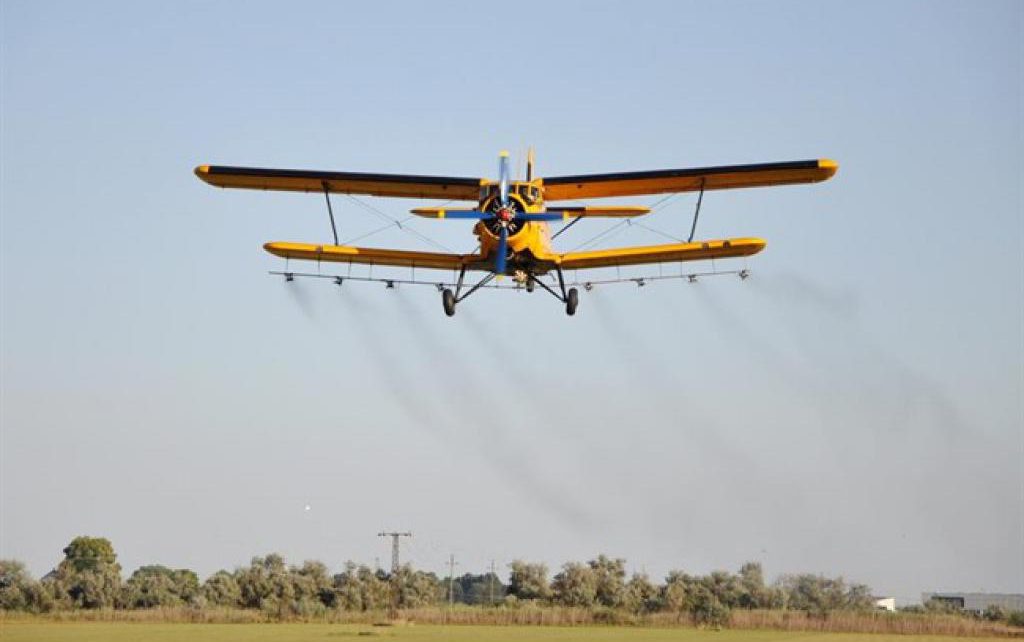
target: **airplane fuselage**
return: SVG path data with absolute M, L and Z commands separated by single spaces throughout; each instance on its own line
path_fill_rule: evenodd
M 510 223 L 508 236 L 509 258 L 506 273 L 514 275 L 533 264 L 537 260 L 551 255 L 551 234 L 548 222 L 516 222 L 514 215 Z M 509 198 L 515 213 L 542 213 L 544 210 L 542 179 L 529 182 L 511 182 Z M 487 220 L 477 222 L 473 230 L 480 243 L 480 254 L 491 259 L 499 244 L 498 230 L 494 228 L 492 218 L 490 226 Z M 499 207 L 496 182 L 482 186 L 478 210 L 488 212 L 496 211 Z

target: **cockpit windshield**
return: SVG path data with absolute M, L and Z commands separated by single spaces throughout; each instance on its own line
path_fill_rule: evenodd
M 526 203 L 531 205 L 537 202 L 540 197 L 540 192 L 538 187 L 529 183 L 513 183 L 510 187 L 510 193 L 519 197 Z M 499 190 L 499 185 L 495 183 L 487 185 L 481 189 L 481 200 L 486 200 L 497 195 Z

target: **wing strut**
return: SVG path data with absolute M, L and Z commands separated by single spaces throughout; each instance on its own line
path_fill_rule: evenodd
M 327 181 L 322 181 L 321 184 L 323 189 L 328 210 L 335 247 L 339 245 L 339 241 L 329 193 L 329 186 Z
M 551 236 L 551 240 L 555 239 L 564 232 L 566 231 L 583 218 L 582 216 L 577 216 L 572 221 L 565 225 L 560 229 L 553 235 Z
M 700 190 L 691 228 L 691 231 L 687 243 L 692 242 L 694 238 L 703 196 L 704 192 L 706 177 L 701 178 Z

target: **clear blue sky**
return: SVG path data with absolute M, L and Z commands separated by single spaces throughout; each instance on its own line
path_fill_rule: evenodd
M 699 573 L 761 559 L 769 575 L 801 571 L 839 574 L 910 601 L 929 589 L 1024 591 L 1022 482 L 1021 3 L 1012 2 L 171 3 L 7 2 L 2 10 L 2 118 L 0 555 L 25 560 L 37 575 L 54 566 L 65 543 L 79 533 L 110 536 L 128 572 L 144 562 L 190 567 L 204 575 L 270 551 L 339 565 L 389 555 L 380 528 L 412 529 L 409 559 L 439 572 L 451 551 L 467 572 L 520 557 L 556 564 L 608 552 L 659 579 L 672 567 Z M 835 180 L 817 185 L 708 194 L 699 230 L 701 237 L 762 236 L 769 248 L 749 262 L 754 277 L 601 289 L 583 295 L 578 316 L 570 320 L 548 296 L 488 292 L 467 301 L 454 319 L 445 318 L 436 291 L 284 282 L 265 273 L 281 265 L 259 248 L 267 240 L 325 241 L 330 237 L 321 197 L 213 190 L 190 173 L 199 163 L 492 176 L 498 151 L 536 145 L 541 175 L 832 157 L 842 165 Z M 417 221 L 415 229 L 461 251 L 473 248 L 468 223 Z M 695 198 L 688 194 L 646 221 L 672 234 L 685 235 Z M 374 229 L 380 221 L 343 197 L 336 201 L 343 238 Z M 396 229 L 369 238 L 367 244 L 428 248 Z M 608 243 L 662 243 L 660 236 L 632 227 Z M 585 221 L 563 238 L 570 248 L 608 226 Z M 395 217 L 418 202 L 366 199 Z

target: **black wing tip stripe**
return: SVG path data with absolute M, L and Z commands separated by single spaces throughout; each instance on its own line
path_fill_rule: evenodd
M 597 182 L 688 177 L 695 177 L 707 175 L 752 172 L 820 169 L 819 159 L 810 160 L 738 165 L 695 168 L 654 170 L 646 171 L 552 177 L 544 179 L 544 186 Z
M 241 176 L 261 178 L 276 178 L 329 181 L 333 180 L 344 181 L 354 181 L 444 185 L 479 187 L 480 179 L 472 178 L 410 175 L 345 172 L 239 167 L 209 165 L 207 172 L 210 176 L 218 175 Z

